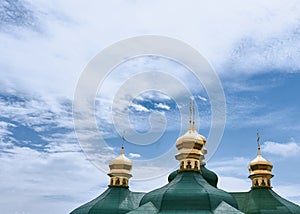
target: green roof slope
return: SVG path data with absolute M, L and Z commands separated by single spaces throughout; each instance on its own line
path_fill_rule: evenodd
M 205 166 L 201 165 L 200 164 L 200 168 L 202 173 L 203 178 L 210 184 L 215 187 L 217 187 L 218 179 L 217 175 L 212 171 L 206 168 Z
M 300 214 L 300 207 L 297 205 L 281 197 L 277 194 L 271 189 L 267 188 L 256 188 L 258 189 L 253 189 L 248 192 L 240 193 L 231 193 L 235 198 L 238 203 L 239 209 L 243 212 L 247 214 Z
M 141 206 L 151 201 L 160 213 L 214 213 L 214 211 L 221 203 L 223 201 L 233 207 L 237 208 L 237 204 L 234 198 L 228 193 L 222 190 L 216 188 L 211 185 L 204 179 L 202 175 L 198 172 L 191 171 L 191 172 L 186 171 L 186 172 L 177 173 L 176 177 L 171 180 L 171 182 L 161 188 L 157 189 L 146 194 L 142 199 L 140 205 Z
M 217 175 L 212 171 L 206 168 L 205 166 L 201 165 L 200 167 L 203 178 L 211 185 L 215 187 L 217 187 L 218 179 Z M 168 177 L 168 182 L 170 182 L 176 177 L 178 173 L 177 170 L 176 170 L 171 173 L 170 174 Z
M 71 214 L 94 214 L 98 213 L 105 214 L 119 214 L 126 213 L 132 210 L 137 208 L 142 197 L 143 197 L 144 193 L 140 193 L 132 192 L 127 188 L 119 187 L 110 187 L 102 194 L 93 200 L 77 208 L 73 211 L 72 210 Z
M 157 208 L 150 202 L 149 202 L 145 204 L 144 204 L 138 208 L 132 211 L 131 211 L 128 213 L 126 214 L 141 214 L 139 213 L 146 214 L 157 214 L 158 212 Z

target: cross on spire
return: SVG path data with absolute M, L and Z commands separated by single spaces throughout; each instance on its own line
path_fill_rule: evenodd
M 122 147 L 121 154 L 124 154 L 124 142 L 126 141 L 125 136 L 124 137 L 125 132 L 123 132 L 122 137 Z
M 194 122 L 195 116 L 194 102 L 191 96 L 190 101 L 190 116 L 189 114 L 190 119 L 189 122 L 190 126 L 190 130 L 194 131 L 195 127 L 194 128 L 195 124 L 195 120 Z
M 258 155 L 261 155 L 260 146 L 260 137 L 259 130 L 257 130 L 257 136 L 258 150 Z

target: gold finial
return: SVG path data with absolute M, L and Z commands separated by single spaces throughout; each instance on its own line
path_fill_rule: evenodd
M 258 150 L 258 155 L 261 155 L 260 146 L 260 135 L 258 129 L 257 131 L 257 136 Z

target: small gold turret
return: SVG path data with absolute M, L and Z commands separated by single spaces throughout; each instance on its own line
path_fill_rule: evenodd
M 180 162 L 180 167 L 178 171 L 180 172 L 183 171 L 199 171 L 200 173 L 200 165 L 205 165 L 204 158 L 204 156 L 207 152 L 205 145 L 206 145 L 206 138 L 198 133 L 195 129 L 194 115 L 195 111 L 194 110 L 194 106 L 192 101 L 191 99 L 190 106 L 190 111 L 189 130 L 182 136 L 178 138 L 176 142 L 176 146 L 178 150 L 178 154 L 174 157 Z
M 124 144 L 122 144 L 122 147 L 121 154 L 116 158 L 109 163 L 110 172 L 108 174 L 110 177 L 110 183 L 109 187 L 123 187 L 128 188 L 128 182 L 129 180 L 132 176 L 130 172 L 132 168 L 132 162 L 125 156 L 124 151 Z M 124 141 L 124 136 L 123 139 Z
M 252 188 L 272 188 L 271 183 L 271 181 L 270 181 L 273 176 L 272 172 L 273 164 L 262 157 L 260 149 L 260 136 L 258 131 L 257 133 L 257 138 L 258 148 L 257 157 L 253 160 L 250 163 L 248 168 L 250 173 L 249 177 L 252 181 Z

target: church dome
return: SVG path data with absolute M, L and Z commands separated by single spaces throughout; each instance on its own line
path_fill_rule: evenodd
M 196 142 L 201 144 L 205 144 L 206 142 L 206 138 L 200 134 L 195 130 L 193 129 L 188 130 L 184 135 L 183 135 L 178 138 L 176 142 L 176 146 L 184 142 Z
M 128 182 L 131 177 L 132 177 L 131 173 L 132 165 L 132 161 L 127 158 L 124 153 L 124 147 L 122 144 L 122 147 L 121 154 L 116 158 L 109 163 L 110 172 L 108 174 L 110 177 L 110 186 L 119 186 L 128 188 Z
M 159 213 L 183 213 L 189 211 L 195 213 L 200 211 L 209 213 L 213 212 L 225 203 L 227 204 L 227 208 L 224 208 L 224 212 L 234 209 L 237 209 L 237 204 L 235 199 L 228 193 L 222 190 L 216 188 L 209 184 L 199 172 L 191 171 L 184 171 L 179 173 L 166 185 L 160 188 L 145 194 L 140 203 L 140 207 L 150 202 L 155 206 Z M 171 173 L 172 176 L 177 173 Z
M 126 165 L 132 167 L 132 161 L 125 156 L 124 152 L 122 152 L 119 156 L 110 162 L 109 165 L 110 167 L 116 165 Z
M 262 157 L 260 149 L 260 138 L 259 133 L 257 133 L 257 137 L 258 149 L 256 158 L 251 161 L 249 165 L 248 169 L 250 173 L 249 177 L 252 181 L 252 189 L 255 188 L 272 188 L 271 183 L 271 179 L 273 176 L 272 172 L 273 164 Z
M 70 213 L 73 214 L 86 214 L 109 213 L 115 213 L 124 214 L 129 212 L 134 209 L 138 208 L 139 203 L 144 193 L 134 192 L 130 192 L 128 184 L 129 180 L 132 176 L 130 173 L 132 166 L 132 162 L 125 156 L 124 151 L 124 147 L 122 144 L 121 154 L 109 163 L 110 172 L 108 174 L 110 177 L 110 184 L 108 189 L 99 196 L 93 200 L 77 208 Z
M 218 178 L 217 174 L 212 171 L 208 169 L 203 165 L 200 166 L 201 172 L 201 173 L 204 179 L 211 185 L 215 187 L 217 187 L 218 179 Z M 176 169 L 174 172 L 173 170 L 173 172 L 169 174 L 168 178 L 168 182 L 170 182 L 177 176 L 178 172 Z
M 192 115 L 194 115 L 192 102 L 191 101 L 190 110 L 190 115 L 189 128 L 187 132 L 176 140 L 176 147 L 178 151 L 177 155 L 175 156 L 176 160 L 178 160 L 180 164 L 180 167 L 178 172 L 187 171 L 196 171 L 200 172 L 200 165 L 205 165 L 204 158 L 205 160 L 204 156 L 207 152 L 206 145 L 206 138 L 200 134 L 195 130 L 194 121 Z
M 200 167 L 203 178 L 211 185 L 215 187 L 217 187 L 218 179 L 218 178 L 217 174 L 212 171 L 208 169 L 203 165 L 200 166 L 202 167 Z
M 260 165 L 264 165 L 268 166 L 273 167 L 273 164 L 265 159 L 265 157 L 264 159 L 260 153 L 259 153 L 256 158 L 251 161 L 249 165 L 251 168 L 251 166 Z
M 175 171 L 174 171 L 171 173 L 170 174 L 168 177 L 168 182 L 170 182 L 176 177 L 178 173 L 176 169 Z
M 109 213 L 117 213 L 124 214 L 129 212 L 132 210 L 137 208 L 140 200 L 144 194 L 143 193 L 133 192 L 126 188 L 112 187 L 110 187 L 102 194 L 93 200 L 77 208 L 70 213 L 71 214 L 86 214 Z
M 231 193 L 235 197 L 237 201 L 239 209 L 244 213 L 251 214 L 255 214 L 259 213 L 264 214 L 300 214 L 300 207 L 297 205 L 285 199 L 280 196 L 270 188 L 253 188 L 249 192 L 237 193 Z

